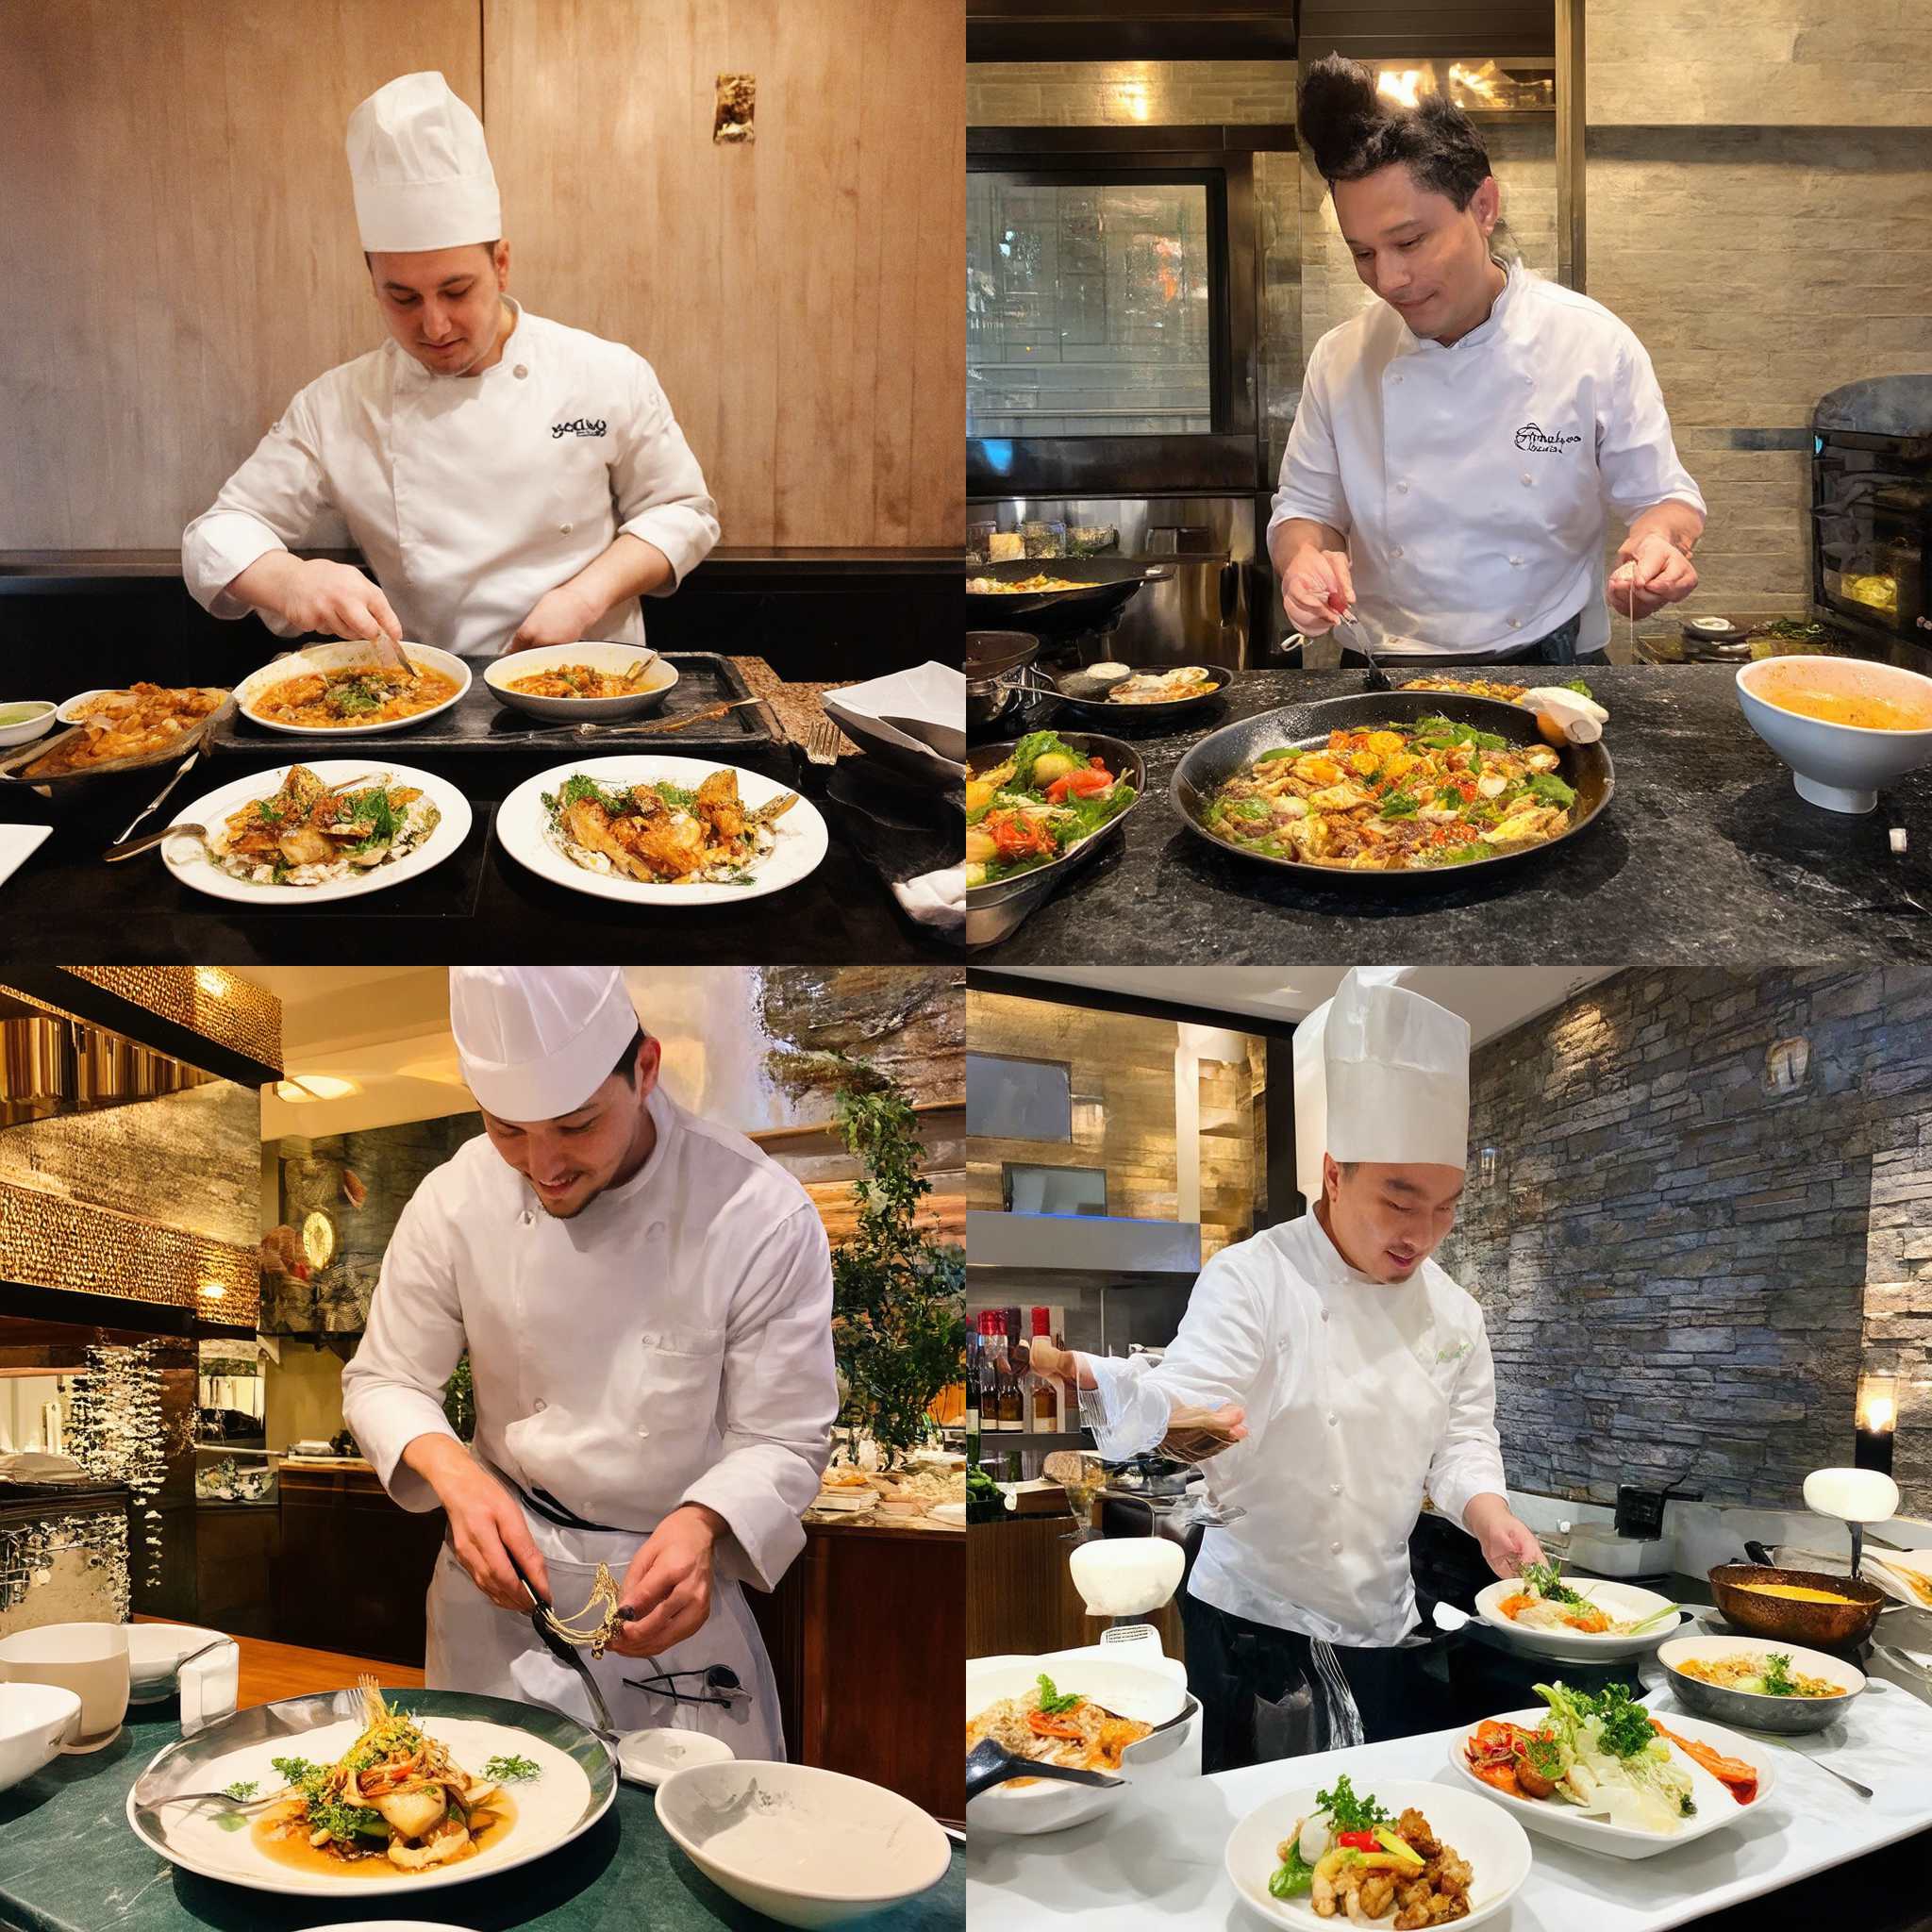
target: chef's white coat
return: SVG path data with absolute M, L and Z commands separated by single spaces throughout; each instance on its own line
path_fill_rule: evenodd
M 1650 358 L 1632 330 L 1596 302 L 1512 264 L 1489 318 L 1452 346 L 1416 336 L 1392 307 L 1380 300 L 1321 338 L 1310 356 L 1268 529 L 1292 518 L 1323 522 L 1347 536 L 1357 614 L 1393 651 L 1469 658 L 1537 641 L 1583 610 L 1579 649 L 1599 649 L 1609 636 L 1604 579 L 1607 503 L 1625 521 L 1667 499 L 1705 508 L 1700 491 L 1680 461 Z
M 1417 1623 L 1407 1541 L 1425 1494 L 1456 1523 L 1477 1493 L 1507 1493 L 1494 1418 L 1494 1373 L 1479 1306 L 1431 1260 L 1402 1285 L 1380 1285 L 1349 1267 L 1312 1212 L 1223 1250 L 1202 1270 L 1175 1340 L 1158 1365 L 1087 1357 L 1100 1386 L 1081 1398 L 1102 1454 L 1119 1459 L 1153 1446 L 1165 1434 L 1171 1404 L 1243 1405 L 1249 1434 L 1204 1465 L 1214 1499 L 1247 1512 L 1224 1527 L 1208 1529 L 1188 1585 L 1192 1595 L 1231 1614 L 1344 1645 L 1395 1645 Z
M 192 595 L 216 617 L 242 618 L 252 608 L 225 593 L 227 583 L 267 552 L 291 548 L 358 548 L 409 639 L 474 658 L 498 654 L 543 595 L 574 577 L 625 530 L 658 547 L 673 567 L 667 595 L 718 541 L 719 524 L 702 475 L 650 365 L 629 348 L 511 306 L 516 319 L 498 363 L 475 376 L 434 376 L 392 341 L 307 385 L 182 538 L 183 575 Z M 641 604 L 631 597 L 597 631 L 603 641 L 643 642 Z M 276 620 L 266 620 L 278 636 L 296 634 Z
M 400 1459 L 406 1444 L 424 1433 L 452 1434 L 441 1392 L 466 1345 L 475 1391 L 475 1451 L 528 1492 L 541 1490 L 575 1515 L 617 1534 L 564 1530 L 525 1512 L 551 1571 L 555 1605 L 567 1615 L 582 1607 L 600 1558 L 618 1578 L 642 1539 L 682 1503 L 704 1504 L 724 1517 L 711 1619 L 701 1632 L 657 1660 L 663 1670 L 728 1662 L 756 1692 L 734 1731 L 708 1707 L 671 1704 L 619 1687 L 620 1677 L 649 1674 L 639 1660 L 609 1656 L 594 1668 L 620 1728 L 659 1724 L 717 1730 L 744 1756 L 781 1754 L 774 1688 L 738 1583 L 772 1590 L 806 1542 L 800 1517 L 818 1491 L 837 1406 L 828 1244 L 804 1189 L 745 1139 L 685 1112 L 658 1090 L 649 1099 L 658 1142 L 641 1173 L 566 1221 L 544 1213 L 527 1183 L 479 1136 L 426 1178 L 403 1212 L 385 1257 L 365 1335 L 342 1376 L 344 1419 L 393 1499 L 415 1511 L 438 1507 L 433 1489 Z M 444 1548 L 430 1593 L 430 1682 L 584 1708 L 573 1674 L 541 1649 L 526 1621 L 489 1605 Z

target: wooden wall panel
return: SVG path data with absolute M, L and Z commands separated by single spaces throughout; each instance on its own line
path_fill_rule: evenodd
M 929 545 L 962 541 L 964 343 L 959 307 L 964 248 L 964 0 L 484 0 L 487 118 L 513 253 L 513 284 L 540 312 L 631 343 L 656 366 L 718 498 L 726 543 Z M 712 142 L 715 78 L 722 72 L 751 72 L 757 83 L 756 140 L 740 145 Z
M 305 0 L 299 8 L 212 0 L 15 0 L 0 11 L 0 248 L 10 267 L 0 282 L 0 412 L 7 446 L 0 471 L 0 548 L 170 548 L 299 387 L 330 366 L 378 344 L 384 333 L 358 245 L 343 142 L 347 118 L 358 100 L 403 72 L 437 68 L 473 107 L 482 105 L 478 0 Z

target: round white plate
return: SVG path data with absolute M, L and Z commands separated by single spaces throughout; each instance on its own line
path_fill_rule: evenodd
M 256 724 L 272 731 L 316 740 L 334 741 L 415 728 L 459 702 L 470 687 L 473 674 L 464 659 L 436 647 L 407 641 L 401 646 L 406 656 L 420 670 L 438 670 L 457 680 L 457 691 L 444 701 L 404 719 L 372 724 L 320 726 L 291 724 L 258 715 L 253 706 L 270 688 L 310 671 L 325 673 L 351 668 L 381 668 L 370 643 L 351 641 L 308 645 L 250 674 L 234 689 L 236 707 Z
M 628 754 L 575 760 L 551 768 L 518 786 L 497 809 L 496 830 L 506 851 L 527 869 L 549 881 L 592 896 L 642 906 L 694 907 L 738 904 L 785 889 L 808 876 L 826 857 L 828 839 L 825 822 L 808 799 L 801 796 L 774 824 L 775 847 L 758 863 L 749 883 L 648 884 L 590 871 L 568 858 L 556 839 L 541 799 L 576 773 L 613 790 L 640 783 L 664 781 L 693 791 L 720 764 L 711 760 L 648 754 Z M 792 789 L 754 771 L 731 766 L 746 808 L 763 806 Z
M 161 844 L 160 855 L 170 873 L 183 884 L 216 897 L 258 907 L 308 906 L 362 896 L 418 877 L 455 854 L 468 836 L 474 820 L 468 799 L 446 779 L 364 755 L 358 758 L 304 760 L 305 767 L 326 784 L 370 774 L 386 774 L 391 784 L 422 789 L 441 810 L 441 820 L 427 839 L 403 858 L 345 877 L 311 886 L 258 886 L 229 875 L 211 859 L 200 839 L 188 835 L 172 836 Z M 178 819 L 215 829 L 232 813 L 250 802 L 271 797 L 279 790 L 289 768 L 283 766 L 236 779 L 181 809 Z
M 497 657 L 485 667 L 484 681 L 491 695 L 507 707 L 550 722 L 599 722 L 640 716 L 660 706 L 680 679 L 675 668 L 648 647 L 612 642 L 590 642 L 572 645 L 534 648 Z M 649 667 L 635 691 L 621 696 L 598 698 L 540 696 L 509 690 L 511 681 L 567 665 L 583 665 L 608 674 L 627 675 L 641 662 Z
M 601 1817 L 614 1798 L 617 1780 L 603 1746 L 575 1721 L 501 1700 L 443 1691 L 390 1692 L 391 1706 L 416 1713 L 425 1729 L 446 1744 L 458 1764 L 475 1774 L 497 1755 L 519 1755 L 539 1764 L 539 1776 L 509 1787 L 517 1810 L 516 1824 L 499 1842 L 479 1854 L 418 1873 L 391 1872 L 315 1874 L 280 1863 L 254 1843 L 253 1828 L 226 1831 L 216 1822 L 226 1809 L 209 1802 L 138 1808 L 132 1788 L 125 1806 L 129 1824 L 148 1847 L 185 1870 L 256 1890 L 336 1899 L 441 1889 L 524 1865 L 576 1839 Z M 264 1793 L 282 1783 L 270 1760 L 293 1754 L 322 1764 L 344 1753 L 363 1729 L 358 1718 L 341 1719 L 291 1736 L 263 1713 L 325 1704 L 326 1698 L 307 1698 L 242 1711 L 168 1751 L 192 1755 L 192 1790 L 219 1790 L 235 1781 L 256 1781 Z M 493 1713 L 486 1717 L 454 1715 L 455 1708 Z
M 175 1692 L 177 1668 L 184 1658 L 207 1645 L 225 1640 L 225 1634 L 211 1629 L 164 1623 L 127 1624 L 127 1645 L 130 1674 L 130 1703 L 142 1704 L 162 1701 Z
M 1499 1579 L 1481 1590 L 1474 1598 L 1477 1613 L 1488 1625 L 1505 1634 L 1518 1648 L 1531 1655 L 1579 1660 L 1611 1660 L 1644 1655 L 1674 1635 L 1690 1617 L 1686 1610 L 1657 1622 L 1642 1632 L 1629 1635 L 1591 1634 L 1570 1630 L 1528 1629 L 1503 1615 L 1497 1605 L 1521 1588 L 1516 1579 Z M 1662 1611 L 1671 1600 L 1656 1592 L 1618 1581 L 1565 1577 L 1565 1582 L 1617 1621 Z
M 1472 1869 L 1469 1915 L 1453 1923 L 1472 1927 L 1502 1911 L 1528 1876 L 1533 1854 L 1524 1831 L 1512 1818 L 1452 1785 L 1356 1776 L 1353 1782 L 1361 1797 L 1373 1796 L 1395 1818 L 1411 1806 L 1423 1812 L 1436 1837 L 1466 1860 Z M 1280 1863 L 1276 1847 L 1293 1832 L 1298 1822 L 1319 1809 L 1316 1788 L 1307 1786 L 1271 1799 L 1240 1820 L 1226 1842 L 1224 1861 L 1227 1875 L 1241 1902 L 1275 1925 L 1297 1928 L 1336 1927 L 1348 1924 L 1344 1917 L 1320 1918 L 1307 1896 L 1290 1900 L 1275 1899 L 1267 1888 Z
M 618 1747 L 620 1770 L 626 1779 L 652 1790 L 675 1773 L 693 1765 L 729 1761 L 736 1756 L 728 1742 L 705 1732 L 657 1726 L 623 1734 Z
M 1701 1839 L 1758 1812 L 1777 1780 L 1771 1748 L 1707 1721 L 1674 1713 L 1664 1719 L 1671 1730 L 1750 1763 L 1758 1774 L 1757 1793 L 1750 1805 L 1740 1804 L 1720 1780 L 1671 1743 L 1672 1757 L 1690 1774 L 1696 1815 L 1663 1834 L 1613 1824 L 1603 1814 L 1586 1814 L 1574 1806 L 1509 1795 L 1479 1780 L 1468 1764 L 1464 1747 L 1475 1725 L 1452 1738 L 1449 1756 L 1453 1767 L 1475 1792 L 1519 1820 L 1525 1827 L 1564 1843 L 1625 1859 L 1644 1858 Z M 1498 1720 L 1535 1730 L 1548 1715 L 1546 1706 L 1499 1714 Z

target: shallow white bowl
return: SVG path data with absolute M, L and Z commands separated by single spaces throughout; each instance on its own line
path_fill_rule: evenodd
M 1521 1587 L 1515 1579 L 1500 1579 L 1480 1590 L 1474 1601 L 1480 1618 L 1527 1654 L 1566 1659 L 1610 1660 L 1645 1655 L 1675 1633 L 1690 1615 L 1683 1610 L 1637 1634 L 1617 1635 L 1526 1628 L 1504 1615 L 1498 1606 Z M 1671 1600 L 1656 1592 L 1621 1581 L 1568 1577 L 1563 1580 L 1614 1619 L 1626 1620 L 1663 1610 Z
M 1422 1781 L 1386 1780 L 1357 1776 L 1361 1795 L 1374 1795 L 1394 1818 L 1409 1806 L 1423 1811 L 1437 1838 L 1469 1862 L 1473 1874 L 1469 1915 L 1454 1924 L 1472 1927 L 1504 1910 L 1527 1877 L 1533 1858 L 1529 1840 L 1513 1818 L 1457 1787 Z M 1338 1927 L 1347 1924 L 1345 1918 L 1319 1918 L 1307 1897 L 1282 1901 L 1271 1895 L 1268 1883 L 1278 1867 L 1277 1848 L 1302 1820 L 1320 1808 L 1315 1787 L 1310 1785 L 1271 1799 L 1239 1821 L 1227 1841 L 1224 1859 L 1227 1875 L 1241 1902 L 1275 1925 L 1290 1927 Z
M 671 1727 L 651 1727 L 624 1733 L 618 1745 L 618 1761 L 623 1777 L 653 1790 L 679 1771 L 697 1765 L 728 1762 L 736 1757 L 730 1743 L 708 1733 Z
M 29 742 L 44 735 L 54 726 L 58 707 L 50 700 L 12 700 L 0 705 L 0 712 L 12 709 L 17 706 L 32 706 L 34 715 L 21 722 L 9 724 L 0 724 L 0 748 L 7 748 Z
M 485 666 L 484 680 L 492 696 L 507 707 L 549 722 L 595 722 L 641 716 L 659 707 L 679 680 L 676 669 L 647 647 L 613 642 L 587 642 L 572 645 L 539 647 L 501 656 Z M 641 662 L 649 667 L 634 694 L 603 698 L 550 698 L 510 691 L 508 682 L 568 664 L 585 665 L 604 673 L 625 674 Z
M 1761 1809 L 1777 1775 L 1772 1748 L 1704 1719 L 1672 1713 L 1664 1721 L 1680 1735 L 1750 1763 L 1757 1774 L 1757 1792 L 1751 1804 L 1741 1806 L 1722 1782 L 1671 1743 L 1672 1758 L 1690 1774 L 1697 1814 L 1665 1834 L 1613 1824 L 1601 1814 L 1586 1815 L 1574 1806 L 1508 1795 L 1477 1778 L 1468 1763 L 1464 1748 L 1475 1725 L 1452 1737 L 1449 1754 L 1452 1766 L 1480 1797 L 1507 1810 L 1525 1827 L 1563 1843 L 1623 1859 L 1641 1859 L 1690 1843 L 1752 1817 Z M 1543 1706 L 1500 1714 L 1499 1720 L 1535 1730 L 1549 1714 Z
M 416 728 L 459 702 L 468 691 L 473 677 L 469 665 L 458 656 L 426 644 L 404 641 L 403 652 L 417 669 L 440 671 L 457 681 L 456 692 L 441 703 L 401 720 L 367 724 L 311 726 L 282 723 L 258 715 L 253 707 L 269 689 L 310 670 L 325 673 L 354 668 L 380 668 L 375 648 L 367 641 L 345 641 L 308 645 L 252 673 L 235 688 L 235 702 L 244 716 L 262 728 L 311 740 L 335 741 Z
M 935 1887 L 950 1869 L 951 1842 L 933 1820 L 905 1798 L 878 1785 L 825 1770 L 773 1761 L 742 1760 L 683 1769 L 667 1777 L 655 1793 L 656 1813 L 670 1836 L 707 1876 L 740 1903 L 789 1925 L 815 1928 L 871 1915 Z
M 1890 699 L 1924 711 L 1932 720 L 1932 678 L 1888 664 L 1815 657 L 1779 657 L 1740 666 L 1736 678 L 1740 704 L 1748 724 L 1793 772 L 1795 789 L 1808 802 L 1840 813 L 1864 814 L 1875 808 L 1878 787 L 1932 761 L 1932 722 L 1919 731 L 1854 726 L 1801 715 L 1766 701 L 1764 693 L 1781 687 Z
M 59 1754 L 62 1740 L 78 1725 L 82 1701 L 75 1692 L 63 1687 L 35 1682 L 0 1682 L 0 1791 L 27 1778 Z

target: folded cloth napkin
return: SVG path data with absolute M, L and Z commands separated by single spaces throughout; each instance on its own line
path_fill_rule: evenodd
M 963 864 L 927 873 L 891 885 L 894 898 L 910 918 L 950 936 L 964 934 L 966 901 Z
M 1607 708 L 1577 691 L 1560 687 L 1537 687 L 1524 690 L 1518 703 L 1534 709 L 1574 744 L 1596 742 L 1602 736 L 1602 728 L 1609 715 Z

